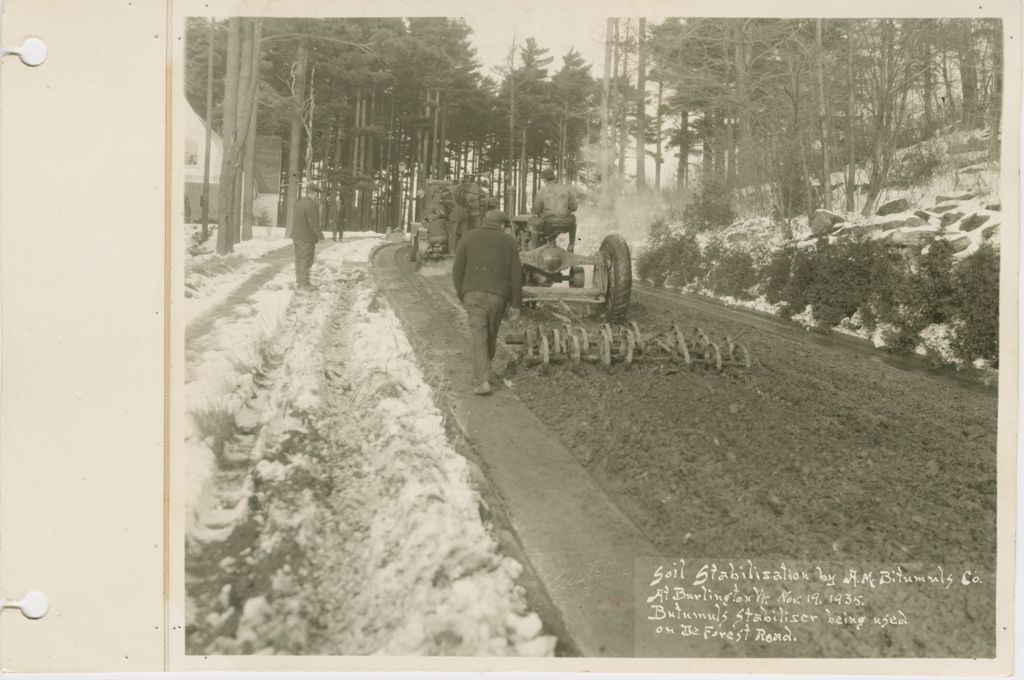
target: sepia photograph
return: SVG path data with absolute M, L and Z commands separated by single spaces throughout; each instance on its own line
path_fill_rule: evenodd
M 997 17 L 686 16 L 686 10 L 632 17 L 628 5 L 521 10 L 514 3 L 437 16 L 183 15 L 170 97 L 173 240 L 183 353 L 172 449 L 181 568 L 183 654 L 193 658 L 254 656 L 994 660 L 1001 634 L 997 603 L 1008 592 L 997 532 L 1013 529 L 997 487 L 1014 485 L 996 451 L 1017 436 L 1000 417 L 1000 377 L 1016 385 L 1016 328 L 1000 342 L 1000 303 L 1018 299 L 1001 281 L 1001 242 L 1017 267 L 1019 194 L 1002 180 L 1018 177 L 1016 150 L 1003 170 L 1004 128 L 1017 140 L 1019 120 L 1004 120 L 1004 82 L 1016 98 L 1020 73 L 1006 72 L 1004 40 L 1018 28 Z

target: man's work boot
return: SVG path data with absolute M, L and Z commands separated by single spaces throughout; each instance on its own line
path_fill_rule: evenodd
M 474 394 L 482 396 L 489 395 L 491 394 L 492 390 L 490 383 L 485 381 L 479 385 L 474 389 Z

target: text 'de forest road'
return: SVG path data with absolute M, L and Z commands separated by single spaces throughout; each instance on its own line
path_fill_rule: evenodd
M 873 564 L 745 559 L 680 558 L 673 560 L 637 559 L 635 638 L 639 656 L 849 657 L 984 658 L 995 654 L 995 622 L 994 579 L 976 567 L 909 563 Z

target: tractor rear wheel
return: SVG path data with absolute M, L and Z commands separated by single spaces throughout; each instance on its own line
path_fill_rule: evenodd
M 615 323 L 624 323 L 630 301 L 632 278 L 630 249 L 624 237 L 617 233 L 607 234 L 603 240 L 599 250 L 605 262 L 606 278 L 606 290 L 605 315 L 608 322 Z

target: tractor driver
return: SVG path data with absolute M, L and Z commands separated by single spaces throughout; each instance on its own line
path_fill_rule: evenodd
M 460 235 L 479 226 L 480 220 L 483 214 L 482 203 L 484 192 L 471 174 L 465 174 L 454 192 L 454 201 L 457 208 L 456 213 L 459 219 L 457 231 Z
M 532 212 L 537 218 L 531 219 L 529 224 L 532 249 L 539 245 L 539 233 L 546 229 L 562 231 L 568 231 L 569 235 L 568 251 L 574 251 L 576 226 L 574 213 L 577 209 L 577 202 L 570 188 L 557 182 L 555 172 L 549 167 L 542 170 L 542 179 L 546 182 L 535 198 Z

